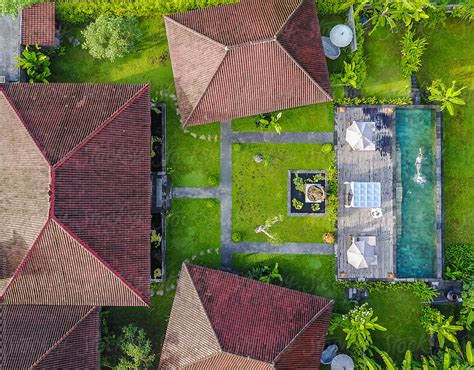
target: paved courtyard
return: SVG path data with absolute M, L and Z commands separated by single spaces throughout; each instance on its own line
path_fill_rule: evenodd
M 20 39 L 21 33 L 20 26 L 21 28 L 19 17 L 14 18 L 10 16 L 0 16 L 0 45 L 3 45 L 0 49 L 0 76 L 5 76 L 7 82 L 15 82 L 19 80 L 19 69 L 16 65 L 15 57 L 19 56 L 20 50 Z

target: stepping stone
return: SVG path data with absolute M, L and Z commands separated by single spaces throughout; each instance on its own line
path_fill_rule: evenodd
M 194 255 L 192 256 L 192 260 L 194 260 L 198 257 L 195 255 Z
M 199 254 L 201 255 L 199 256 L 202 256 L 206 253 L 203 251 L 202 250 Z
M 191 132 L 191 136 L 195 138 L 197 138 L 197 134 L 193 132 Z
M 189 133 L 190 131 L 186 129 L 183 129 L 184 134 L 185 133 Z
M 206 140 L 206 136 L 205 135 L 201 135 L 200 138 L 200 140 Z
M 216 248 L 215 251 L 216 254 L 219 254 L 219 248 Z
M 188 263 L 191 261 L 189 259 L 185 259 L 184 262 L 184 263 Z
M 216 133 L 215 137 L 214 141 L 215 140 L 216 143 L 218 140 L 218 136 Z
M 209 134 L 207 138 L 208 141 L 211 141 L 212 139 L 211 135 Z
M 163 296 L 164 292 L 163 290 L 158 290 L 156 293 L 157 296 Z
M 208 249 L 207 252 L 209 254 L 213 253 L 212 252 L 211 249 Z

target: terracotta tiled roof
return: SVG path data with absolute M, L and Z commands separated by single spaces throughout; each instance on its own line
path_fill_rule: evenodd
M 1 344 L 0 349 L 0 368 L 7 370 L 40 369 L 94 369 L 99 368 L 99 362 L 98 345 L 100 336 L 99 327 L 99 314 L 97 308 L 89 306 L 52 306 L 30 305 L 0 305 L 0 326 L 1 330 L 0 337 Z
M 191 368 L 209 368 L 216 369 L 237 368 L 247 361 L 252 363 L 245 368 L 318 368 L 321 354 L 334 302 L 327 299 L 248 279 L 224 272 L 186 264 L 182 269 L 162 352 L 160 366 L 164 369 Z
M 149 85 L 10 84 L 0 89 L 0 129 L 7 134 L 0 136 L 0 172 L 8 175 L 0 177 L 0 220 L 4 226 L 0 231 L 0 298 L 6 303 L 16 304 L 87 305 L 145 305 L 149 300 L 150 165 L 149 160 L 150 130 Z
M 54 2 L 47 2 L 43 3 L 37 3 L 28 8 L 24 8 L 22 11 L 22 23 L 21 21 L 22 29 L 22 45 L 29 45 L 54 46 L 55 42 L 55 6 Z
M 238 3 L 230 4 L 166 16 L 165 21 L 170 48 L 170 52 L 182 123 L 187 126 L 232 119 L 240 117 L 328 101 L 332 100 L 326 62 L 323 50 L 315 4 L 314 0 L 244 0 Z

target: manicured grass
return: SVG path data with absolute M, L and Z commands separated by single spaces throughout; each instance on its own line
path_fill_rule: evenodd
M 322 145 L 314 144 L 234 144 L 233 149 L 233 231 L 242 233 L 242 241 L 266 241 L 266 237 L 261 234 L 257 234 L 253 231 L 268 218 L 278 215 L 283 215 L 285 220 L 276 224 L 271 228 L 271 232 L 279 235 L 284 242 L 321 242 L 323 233 L 335 231 L 327 216 L 322 217 L 308 216 L 287 216 L 288 170 L 327 170 L 330 166 L 334 159 L 334 153 L 325 154 L 321 152 Z M 256 163 L 253 158 L 257 153 L 270 158 L 271 163 L 267 166 L 262 163 Z M 279 247 L 275 247 L 276 252 Z
M 471 46 L 474 42 L 474 24 L 464 24 L 453 20 L 448 22 L 446 27 L 424 32 L 428 42 L 428 47 L 423 57 L 421 71 L 418 75 L 421 80 L 422 85 L 429 85 L 433 79 L 441 79 L 449 86 L 452 80 L 456 80 L 458 87 L 467 86 L 461 97 L 466 101 L 466 106 L 457 107 L 457 113 L 452 117 L 444 111 L 444 151 L 445 239 L 447 244 L 462 243 L 474 244 L 474 219 L 473 215 L 474 203 L 473 191 L 474 187 L 474 50 Z
M 360 90 L 363 96 L 373 96 L 389 98 L 392 97 L 405 97 L 410 95 L 410 79 L 402 76 L 401 72 L 400 61 L 401 57 L 400 50 L 400 44 L 401 34 L 393 33 L 386 28 L 380 27 L 371 36 L 366 35 L 365 44 L 365 50 L 367 62 L 367 78 Z
M 279 271 L 284 277 L 284 286 L 293 289 L 335 300 L 336 304 L 334 310 L 336 314 L 346 313 L 353 305 L 345 298 L 345 289 L 337 284 L 335 278 L 335 257 L 330 255 L 274 255 L 252 254 L 234 254 L 233 259 L 233 269 L 237 272 L 244 274 L 252 267 L 256 265 L 270 265 L 279 264 Z M 371 292 L 368 303 L 379 318 L 379 323 L 387 328 L 387 332 L 374 332 L 373 337 L 375 345 L 386 351 L 395 359 L 402 360 L 406 350 L 411 349 L 415 357 L 429 352 L 428 336 L 420 325 L 421 311 L 422 307 L 418 300 L 411 291 L 398 289 L 394 291 L 381 291 Z M 345 346 L 343 331 L 338 331 L 327 337 L 326 343 L 337 343 L 342 350 Z
M 114 62 L 93 59 L 87 52 L 80 47 L 74 47 L 67 43 L 65 55 L 55 58 L 52 63 L 52 82 L 126 83 L 143 83 L 150 82 L 152 96 L 157 96 L 158 100 L 167 104 L 167 127 L 168 165 L 172 173 L 173 185 L 177 187 L 208 187 L 208 177 L 212 176 L 219 180 L 220 174 L 220 164 L 219 159 L 220 147 L 219 142 L 220 128 L 218 124 L 190 128 L 188 133 L 183 132 L 176 110 L 176 103 L 168 96 L 175 93 L 171 64 L 169 58 L 161 62 L 160 57 L 169 53 L 163 19 L 160 15 L 159 17 L 140 19 L 140 26 L 144 35 L 143 40 L 136 51 Z M 80 31 L 83 27 L 66 25 L 65 33 L 80 38 Z M 201 135 L 211 136 L 212 141 L 200 140 Z M 213 139 L 218 135 L 217 142 Z M 191 135 L 196 133 L 196 138 Z
M 173 199 L 172 213 L 168 220 L 167 250 L 166 251 L 168 280 L 163 284 L 155 284 L 153 288 L 156 291 L 164 291 L 162 296 L 153 295 L 150 308 L 132 307 L 124 307 L 108 308 L 109 313 L 107 321 L 112 331 L 119 335 L 122 326 L 132 323 L 144 328 L 154 347 L 154 351 L 157 355 L 157 365 L 162 343 L 164 338 L 175 293 L 175 287 L 179 271 L 183 262 L 187 260 L 199 265 L 215 268 L 220 267 L 220 208 L 219 204 L 209 209 L 206 199 Z M 171 289 L 168 293 L 166 288 Z
M 333 107 L 332 103 L 323 103 L 282 111 L 282 116 L 279 122 L 281 124 L 283 131 L 294 132 L 306 132 L 313 131 L 330 132 L 334 130 Z M 260 131 L 261 129 L 257 128 L 255 124 L 258 117 L 254 116 L 252 117 L 247 117 L 235 120 L 232 123 L 232 129 L 236 131 Z M 271 128 L 267 130 L 272 130 Z

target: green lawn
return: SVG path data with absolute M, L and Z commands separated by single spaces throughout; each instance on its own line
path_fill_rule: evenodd
M 373 96 L 389 98 L 394 97 L 405 97 L 410 95 L 410 79 L 406 78 L 401 75 L 400 61 L 401 57 L 400 50 L 400 44 L 401 34 L 393 33 L 389 30 L 381 27 L 374 32 L 371 36 L 366 35 L 365 44 L 365 51 L 367 63 L 367 78 L 360 90 L 363 96 Z
M 173 199 L 172 213 L 168 220 L 168 230 L 166 250 L 168 280 L 163 284 L 155 284 L 152 288 L 156 291 L 163 291 L 163 296 L 153 296 L 150 308 L 132 307 L 126 307 L 108 308 L 109 314 L 107 321 L 112 331 L 118 334 L 122 326 L 132 323 L 144 328 L 152 342 L 154 346 L 154 352 L 158 356 L 161 351 L 161 347 L 166 331 L 168 321 L 175 293 L 175 289 L 171 286 L 176 285 L 178 273 L 183 262 L 187 260 L 200 265 L 215 268 L 220 267 L 220 208 L 219 204 L 209 209 L 206 199 Z M 168 287 L 171 292 L 166 292 Z
M 322 242 L 322 233 L 334 231 L 334 227 L 329 221 L 328 217 L 313 217 L 287 216 L 288 170 L 319 170 L 327 170 L 334 159 L 334 152 L 326 155 L 321 152 L 322 145 L 314 144 L 234 144 L 233 149 L 233 232 L 241 232 L 243 241 L 266 241 L 265 237 L 253 231 L 268 218 L 282 214 L 285 221 L 275 224 L 270 231 L 279 235 L 284 242 Z M 270 158 L 271 163 L 267 166 L 262 163 L 256 163 L 253 158 L 257 153 Z
M 472 46 L 474 42 L 474 24 L 465 24 L 455 21 L 449 21 L 446 28 L 440 28 L 428 32 L 424 35 L 428 41 L 428 47 L 422 61 L 422 70 L 418 75 L 423 85 L 429 85 L 432 80 L 441 78 L 445 83 L 450 84 L 452 80 L 456 80 L 459 86 L 468 86 L 462 95 L 468 105 L 458 109 L 456 114 L 452 117 L 445 111 L 444 116 L 444 139 L 445 219 L 445 231 L 446 243 L 474 243 L 474 235 L 472 231 L 474 227 L 474 199 L 473 195 L 474 183 L 474 50 Z
M 352 307 L 350 302 L 345 297 L 345 290 L 336 284 L 335 275 L 335 257 L 330 255 L 274 255 L 252 254 L 234 254 L 233 259 L 233 269 L 237 272 L 243 274 L 255 265 L 270 265 L 279 264 L 279 272 L 284 276 L 284 286 L 293 289 L 325 297 L 336 301 L 334 313 L 345 313 Z M 421 306 L 412 292 L 399 289 L 395 291 L 379 291 L 370 293 L 369 304 L 374 310 L 379 319 L 379 323 L 387 328 L 387 332 L 376 332 L 373 336 L 375 345 L 386 351 L 395 359 L 402 360 L 406 350 L 410 349 L 417 356 L 428 353 L 429 347 L 428 336 L 420 325 L 421 311 Z M 344 335 L 341 331 L 327 337 L 327 343 L 335 342 L 344 349 Z
M 308 132 L 313 131 L 330 132 L 334 130 L 333 106 L 332 103 L 325 103 L 321 104 L 316 104 L 282 111 L 282 116 L 279 122 L 281 124 L 283 131 L 292 132 Z M 252 116 L 239 119 L 232 121 L 232 129 L 235 131 L 261 131 L 255 125 L 257 118 L 256 116 Z
M 124 83 L 143 83 L 150 82 L 152 96 L 157 96 L 158 100 L 167 104 L 167 124 L 168 166 L 171 170 L 174 187 L 203 187 L 208 186 L 208 179 L 211 175 L 219 180 L 220 174 L 220 167 L 219 156 L 220 150 L 219 139 L 215 142 L 214 137 L 220 134 L 220 128 L 218 124 L 207 125 L 203 127 L 190 128 L 188 134 L 182 131 L 176 111 L 176 103 L 168 96 L 175 93 L 171 64 L 169 58 L 160 61 L 160 57 L 169 53 L 163 19 L 160 17 L 141 19 L 140 24 L 144 37 L 137 50 L 121 59 L 112 62 L 93 59 L 88 53 L 80 47 L 74 47 L 67 43 L 65 55 L 55 58 L 52 62 L 52 82 Z M 72 35 L 80 38 L 80 31 L 82 27 L 66 25 L 65 30 L 66 35 Z M 200 140 L 201 135 L 211 136 L 212 141 Z M 196 134 L 196 138 L 190 134 Z

